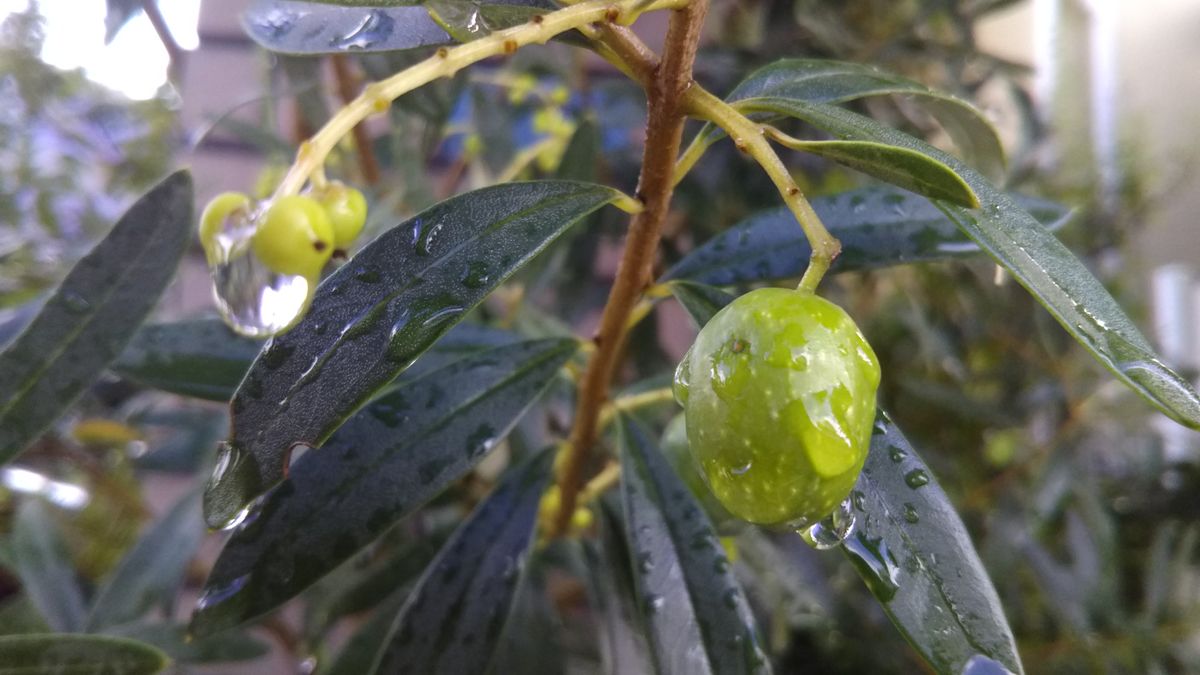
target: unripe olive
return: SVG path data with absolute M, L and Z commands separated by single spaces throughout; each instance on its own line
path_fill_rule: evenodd
M 334 242 L 337 249 L 346 250 L 360 234 L 366 222 L 367 210 L 367 203 L 361 191 L 340 182 L 332 182 L 314 196 L 326 211 L 333 230 Z
M 252 238 L 253 251 L 267 268 L 279 274 L 315 276 L 329 259 L 334 249 L 334 238 L 332 226 L 323 207 L 310 197 L 299 195 L 290 195 L 279 198 L 269 206 Z
M 206 206 L 201 216 L 199 235 L 202 246 L 210 265 L 216 265 L 219 259 L 217 236 L 227 228 L 227 222 L 231 219 L 248 219 L 252 210 L 252 202 L 247 195 L 237 192 L 225 192 L 214 197 Z
M 676 373 L 676 395 L 684 406 L 690 450 L 714 495 L 732 514 L 754 523 L 802 526 L 821 520 L 848 496 L 862 468 L 871 437 L 880 372 L 876 356 L 852 320 L 841 308 L 808 292 L 771 288 L 748 292 L 717 313 L 701 331 Z
M 676 415 L 668 424 L 660 442 L 661 449 L 679 477 L 689 489 L 702 507 L 716 529 L 723 534 L 731 534 L 739 528 L 740 521 L 731 514 L 713 494 L 703 476 L 698 472 L 697 465 L 691 457 L 687 435 L 685 414 Z

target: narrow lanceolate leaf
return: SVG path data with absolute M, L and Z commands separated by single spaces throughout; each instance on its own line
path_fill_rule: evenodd
M 369 673 L 486 673 L 505 628 L 525 567 L 525 561 L 535 528 L 540 500 L 549 478 L 552 453 L 544 452 L 514 470 L 457 530 L 420 579 L 398 615 L 385 648 Z
M 958 229 L 953 221 L 927 199 L 893 187 L 879 185 L 812 199 L 812 206 L 830 231 L 842 244 L 842 252 L 834 262 L 830 272 L 858 271 L 895 265 L 981 255 L 979 246 Z M 688 280 L 719 286 L 798 277 L 803 273 L 812 250 L 793 214 L 784 206 L 757 213 L 708 240 L 674 265 L 663 277 L 667 280 Z M 1037 220 L 1052 231 L 1066 223 L 1070 211 L 1062 205 L 1043 199 L 1014 195 L 1013 199 Z
M 106 237 L 74 267 L 26 330 L 0 355 L 0 464 L 9 461 L 66 409 L 120 352 L 154 305 L 172 277 L 191 234 L 192 185 L 189 173 L 177 172 L 150 190 L 126 212 Z
M 26 595 L 52 629 L 61 632 L 79 631 L 83 628 L 85 613 L 83 595 L 76 578 L 67 547 L 48 508 L 39 500 L 32 500 L 21 506 L 13 527 L 11 550 L 12 564 Z
M 671 292 L 696 322 L 698 327 L 702 327 L 722 308 L 734 300 L 735 296 L 721 289 L 701 283 L 685 280 L 675 280 L 666 284 Z
M 205 518 L 212 527 L 226 526 L 250 501 L 282 479 L 288 454 L 297 443 L 318 446 L 354 411 L 413 362 L 495 288 L 586 215 L 617 198 L 618 192 L 604 186 L 566 181 L 510 183 L 477 190 L 440 203 L 380 236 L 319 286 L 305 319 L 287 334 L 274 338 L 271 346 L 258 357 L 232 401 L 232 439 L 205 494 Z
M 598 545 L 585 547 L 589 586 L 589 599 L 597 618 L 598 643 L 604 672 L 610 675 L 654 672 L 635 596 L 633 576 L 625 536 L 620 521 L 620 507 L 614 499 L 611 504 L 605 499 L 596 506 L 600 536 Z
M 96 631 L 112 626 L 128 623 L 140 618 L 155 606 L 162 605 L 173 599 L 190 562 L 205 534 L 200 515 L 200 500 L 198 492 L 186 496 L 142 536 L 99 592 L 92 606 L 87 623 L 88 631 Z
M 575 341 L 554 339 L 517 343 L 469 356 L 415 380 L 370 404 L 339 430 L 322 450 L 309 452 L 293 464 L 288 479 L 264 497 L 229 540 L 213 568 L 192 621 L 192 632 L 206 635 L 265 613 L 291 598 L 342 563 L 469 470 L 504 436 L 577 349 Z
M 454 41 L 447 32 L 432 19 L 424 8 L 417 4 L 387 3 L 400 6 L 376 7 L 334 6 L 296 0 L 254 0 L 243 14 L 243 27 L 252 39 L 268 50 L 292 54 L 322 54 L 348 52 L 374 52 L 403 50 L 449 44 Z
M 927 467 L 894 424 L 882 411 L 878 416 L 865 467 L 851 495 L 856 513 L 856 528 L 842 548 L 901 633 L 938 673 L 958 675 L 977 654 L 998 661 L 1014 672 L 1021 672 L 1021 665 L 1012 634 L 994 588 L 955 509 Z
M 820 156 L 920 195 L 936 199 L 941 199 L 972 208 L 979 207 L 978 198 L 964 180 L 945 164 L 922 153 L 899 147 L 880 143 L 856 141 L 806 141 L 788 145 L 792 148 Z
M 164 324 L 145 325 L 137 332 L 122 354 L 110 367 L 116 373 L 142 385 L 177 394 L 215 401 L 229 401 L 265 343 L 234 334 L 224 322 L 217 319 L 203 319 Z M 517 334 L 476 324 L 464 323 L 456 326 L 433 346 L 428 354 L 404 374 L 410 376 L 438 367 L 472 352 L 517 341 Z
M 175 323 L 145 325 L 138 331 L 111 367 L 114 372 L 140 384 L 164 391 L 213 401 L 228 401 L 264 343 L 235 334 L 224 322 L 217 319 L 201 319 Z
M 629 417 L 621 418 L 622 493 L 626 532 L 641 606 L 657 671 L 664 674 L 732 673 L 765 673 L 771 670 L 751 611 L 709 520 L 684 483 L 677 477 L 645 431 Z
M 738 102 L 739 109 L 749 112 L 761 111 L 797 117 L 842 139 L 875 141 L 914 149 L 939 159 L 955 169 L 969 183 L 981 200 L 981 209 L 969 209 L 942 201 L 936 203 L 953 222 L 1020 282 L 1051 313 L 1078 342 L 1115 375 L 1169 417 L 1189 427 L 1200 429 L 1200 398 L 1189 382 L 1164 365 L 1130 318 L 1080 260 L 1016 202 L 962 162 L 917 139 L 867 118 L 833 106 L 780 98 L 757 98 Z
M 756 98 L 781 98 L 829 104 L 842 103 L 866 97 L 892 94 L 907 97 L 925 107 L 942 125 L 970 164 L 992 179 L 996 179 L 1003 175 L 1005 162 L 1003 150 L 996 132 L 983 113 L 964 100 L 932 90 L 917 82 L 862 64 L 816 59 L 785 59 L 766 66 L 751 74 L 731 92 L 727 100 L 734 101 Z
M 162 671 L 169 663 L 168 657 L 160 651 L 146 644 L 120 638 L 77 634 L 36 634 L 0 637 L 0 675 L 149 675 Z

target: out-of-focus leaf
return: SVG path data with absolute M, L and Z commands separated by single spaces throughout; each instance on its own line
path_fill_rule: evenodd
M 0 464 L 9 461 L 66 409 L 119 353 L 155 304 L 172 276 L 192 232 L 192 183 L 188 173 L 180 171 L 164 180 L 139 199 L 90 253 L 79 261 L 25 331 L 0 355 Z
M 143 616 L 154 606 L 168 603 L 175 595 L 189 564 L 205 534 L 200 514 L 199 493 L 191 493 L 178 502 L 163 518 L 149 529 L 126 556 L 111 577 L 98 593 L 88 617 L 87 628 L 91 633 L 112 626 L 131 622 Z
M 14 523 L 12 537 L 12 562 L 25 594 L 42 615 L 50 627 L 59 632 L 81 631 L 85 618 L 85 606 L 83 596 L 75 575 L 66 545 L 56 524 L 46 506 L 40 500 L 32 499 L 22 505 Z
M 369 544 L 393 524 L 431 498 L 477 463 L 507 433 L 577 348 L 572 340 L 546 340 L 512 344 L 467 357 L 399 388 L 369 405 L 336 433 L 324 449 L 306 454 L 291 467 L 289 478 L 269 494 L 245 518 L 214 565 L 192 622 L 192 632 L 207 635 L 264 613 L 292 597 Z
M 192 639 L 187 635 L 186 626 L 178 623 L 157 621 L 133 623 L 106 629 L 104 633 L 145 643 L 159 649 L 174 661 L 181 663 L 204 664 L 254 660 L 270 652 L 267 644 L 247 634 L 239 632 L 230 632 L 220 635 Z
M 511 614 L 512 603 L 525 571 L 525 560 L 535 527 L 540 500 L 549 478 L 553 453 L 546 451 L 513 470 L 458 529 L 423 575 L 398 615 L 387 644 L 369 673 L 486 673 Z
M 318 675 L 361 675 L 369 672 L 378 656 L 383 649 L 397 615 L 408 599 L 408 590 L 400 589 L 384 599 L 371 617 L 359 627 L 357 631 L 340 651 L 335 659 L 325 668 L 318 669 Z
M 927 199 L 893 187 L 880 186 L 860 189 L 812 199 L 812 206 L 832 234 L 842 242 L 842 251 L 831 268 L 831 272 L 855 271 L 909 263 L 973 256 L 981 253 L 979 246 L 959 230 L 955 223 Z M 793 214 L 784 206 L 757 213 L 708 240 L 674 265 L 663 277 L 668 280 L 682 279 L 720 286 L 797 277 L 802 274 L 811 254 L 811 248 Z M 1064 224 L 1070 212 L 1065 206 L 1043 199 L 1014 195 L 1014 199 L 1041 223 L 1053 231 Z
M 735 296 L 718 288 L 697 282 L 685 280 L 672 280 L 667 285 L 671 292 L 697 323 L 697 327 L 702 327 L 722 308 L 734 300 Z
M 674 473 L 655 444 L 632 418 L 621 416 L 622 497 L 624 506 L 625 526 L 640 603 L 658 673 L 770 673 L 770 665 L 759 638 L 754 617 L 709 520 L 688 489 Z
M 546 584 L 547 552 L 531 561 L 524 575 L 524 580 L 515 592 L 507 622 L 519 629 L 505 631 L 495 650 L 489 670 L 495 673 L 520 673 L 524 675 L 561 675 L 569 670 L 567 663 L 568 659 L 562 639 L 562 621 L 551 602 Z
M 217 319 L 204 319 L 143 326 L 111 367 L 113 371 L 138 383 L 164 391 L 213 401 L 229 401 L 264 344 L 238 335 Z M 517 341 L 519 337 L 514 333 L 471 323 L 463 323 L 456 326 L 434 345 L 426 355 L 405 372 L 405 376 L 412 377 L 444 365 L 462 356 L 484 349 Z
M 138 383 L 164 391 L 213 401 L 228 401 L 262 347 L 262 343 L 236 334 L 218 319 L 202 319 L 166 324 L 145 325 L 139 330 L 111 367 L 113 371 Z
M 108 45 L 130 19 L 143 10 L 142 0 L 106 0 L 105 31 L 104 43 Z
M 969 186 L 947 165 L 922 153 L 899 147 L 878 143 L 859 141 L 808 141 L 789 145 L 789 147 L 820 156 L 902 188 L 930 198 L 944 199 L 954 203 L 973 208 L 979 207 L 978 199 Z
M 413 362 L 493 290 L 579 220 L 619 196 L 615 190 L 599 185 L 562 181 L 505 184 L 473 191 L 440 203 L 380 236 L 321 284 L 303 321 L 288 333 L 275 337 L 254 363 L 232 402 L 233 434 L 205 491 L 205 518 L 211 527 L 225 527 L 249 502 L 282 479 L 288 455 L 297 443 L 318 446 L 352 413 Z
M 589 597 L 596 614 L 600 649 L 605 672 L 611 675 L 654 672 L 635 597 L 629 555 L 617 510 L 602 501 L 598 506 L 601 533 L 600 546 L 585 548 L 587 567 L 589 571 Z
M 9 635 L 52 632 L 50 628 L 36 608 L 25 594 L 21 593 L 8 597 L 0 603 L 0 635 Z
M 857 522 L 853 533 L 841 546 L 896 627 L 938 673 L 958 675 L 977 653 L 1000 662 L 1017 673 L 1022 670 L 1012 633 L 991 581 L 957 512 L 923 461 L 886 414 L 878 414 L 865 467 L 851 495 Z
M 837 107 L 784 98 L 756 98 L 738 102 L 739 108 L 747 112 L 766 112 L 796 117 L 845 140 L 870 140 L 908 148 L 931 155 L 952 167 L 969 183 L 981 200 L 981 209 L 969 209 L 939 200 L 936 204 L 966 234 L 1008 271 L 1045 307 L 1076 340 L 1117 377 L 1167 416 L 1186 426 L 1200 430 L 1200 398 L 1190 383 L 1164 364 L 1130 318 L 1078 258 L 1010 197 L 994 187 L 982 176 L 957 159 L 913 137 L 867 118 Z
M 170 663 L 168 657 L 154 647 L 127 639 L 94 635 L 70 634 L 44 634 L 0 637 L 0 675 L 149 675 L 160 672 Z
M 752 73 L 730 93 L 727 100 L 734 101 L 756 98 L 781 98 L 828 104 L 847 102 L 865 97 L 892 94 L 907 97 L 918 102 L 937 118 L 971 165 L 978 167 L 983 174 L 995 179 L 1003 175 L 1005 162 L 1003 150 L 996 131 L 981 112 L 968 102 L 928 88 L 921 84 L 867 65 L 820 59 L 784 59 L 768 65 Z

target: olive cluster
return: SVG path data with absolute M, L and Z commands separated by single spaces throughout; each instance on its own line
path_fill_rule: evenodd
M 211 266 L 217 264 L 222 256 L 219 238 L 224 233 L 246 226 L 254 226 L 250 241 L 252 252 L 272 273 L 316 277 L 335 251 L 347 249 L 360 234 L 366 221 L 367 207 L 365 198 L 359 190 L 335 181 L 304 194 L 279 197 L 264 206 L 256 205 L 248 195 L 236 192 L 222 193 L 209 202 L 201 217 L 200 238 Z

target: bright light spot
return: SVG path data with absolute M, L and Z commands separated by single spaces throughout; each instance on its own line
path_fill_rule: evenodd
M 16 467 L 6 467 L 0 471 L 0 484 L 15 492 L 40 496 L 63 508 L 78 509 L 86 505 L 90 497 L 86 490 L 78 486 L 50 479 L 36 472 Z
M 38 7 L 45 20 L 44 26 L 45 40 L 41 57 L 47 63 L 65 70 L 82 68 L 90 79 L 135 99 L 151 99 L 167 81 L 168 56 L 146 15 L 140 13 L 130 20 L 107 47 L 104 43 L 106 3 L 96 1 L 76 2 L 61 0 L 43 0 Z M 197 28 L 200 0 L 172 0 L 158 4 L 174 40 L 184 49 L 195 49 L 199 43 Z M 27 5 L 26 0 L 0 0 L 0 16 L 24 10 Z

